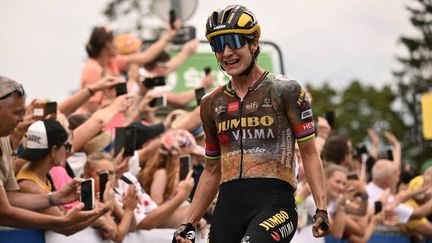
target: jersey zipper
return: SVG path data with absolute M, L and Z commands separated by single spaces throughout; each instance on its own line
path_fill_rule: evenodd
M 242 144 L 243 138 L 243 131 L 242 122 L 242 118 L 243 102 L 244 98 L 240 98 L 240 105 L 239 110 L 240 110 L 239 114 L 240 126 L 240 148 L 241 154 L 240 161 L 239 178 L 240 179 L 242 179 L 243 163 L 243 142 Z M 246 93 L 245 97 L 247 95 Z

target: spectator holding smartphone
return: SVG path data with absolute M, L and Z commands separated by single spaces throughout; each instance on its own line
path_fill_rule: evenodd
M 144 64 L 149 62 L 163 50 L 176 34 L 180 26 L 180 21 L 176 21 L 174 30 L 168 23 L 166 31 L 162 37 L 143 52 L 136 53 L 129 55 L 118 55 L 114 40 L 114 36 L 113 32 L 109 27 L 105 26 L 94 27 L 88 42 L 87 41 L 86 49 L 89 59 L 83 69 L 81 76 L 81 89 L 88 89 L 88 87 L 104 76 L 109 74 L 115 76 L 119 75 L 121 70 L 126 70 L 131 63 Z M 112 92 L 96 92 L 90 89 L 89 92 L 95 95 L 83 106 L 84 110 L 91 112 L 95 112 L 100 105 L 109 104 L 114 97 L 115 97 Z

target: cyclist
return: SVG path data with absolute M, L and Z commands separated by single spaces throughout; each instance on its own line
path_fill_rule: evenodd
M 297 82 L 282 75 L 275 75 L 264 70 L 255 62 L 260 50 L 259 44 L 260 27 L 253 13 L 242 5 L 231 5 L 213 13 L 208 17 L 206 27 L 206 36 L 222 69 L 232 77 L 226 85 L 217 88 L 205 96 L 201 103 L 201 117 L 206 137 L 206 164 L 190 209 L 182 226 L 176 232 L 174 242 L 194 242 L 195 227 L 219 189 L 219 194 L 209 234 L 209 243 L 289 242 L 295 233 L 297 225 L 297 214 L 293 193 L 296 186 L 296 163 L 294 157 L 294 146 L 297 139 L 304 164 L 304 168 L 317 208 L 312 234 L 316 237 L 325 236 L 328 232 L 329 225 L 327 212 L 322 164 L 314 140 L 315 129 L 311 107 L 304 90 Z

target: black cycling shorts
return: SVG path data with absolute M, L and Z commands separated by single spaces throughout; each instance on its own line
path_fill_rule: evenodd
M 209 235 L 209 243 L 283 243 L 290 242 L 296 231 L 297 225 L 297 214 L 292 186 L 288 183 L 277 179 L 257 178 L 251 179 L 240 179 L 222 183 L 220 187 L 218 200 L 215 209 Z

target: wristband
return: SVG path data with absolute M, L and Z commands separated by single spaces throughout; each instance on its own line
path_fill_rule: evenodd
M 53 198 L 53 194 L 54 193 L 50 192 L 48 194 L 48 201 L 50 206 L 56 206 L 56 204 Z
M 319 226 L 320 226 L 321 230 L 326 231 L 330 230 L 329 229 L 329 223 L 328 214 L 326 210 L 322 210 L 317 208 L 316 211 L 315 216 L 314 214 L 313 220 L 316 221 L 318 217 L 321 217 L 323 219 Z
M 196 228 L 190 223 L 186 223 L 188 224 L 182 224 L 174 233 L 173 239 L 172 243 L 176 243 L 176 237 L 179 236 L 185 239 L 189 240 L 193 243 L 195 242 L 196 236 Z
M 19 129 L 16 127 L 14 128 L 14 132 L 22 137 L 27 137 L 27 135 Z

